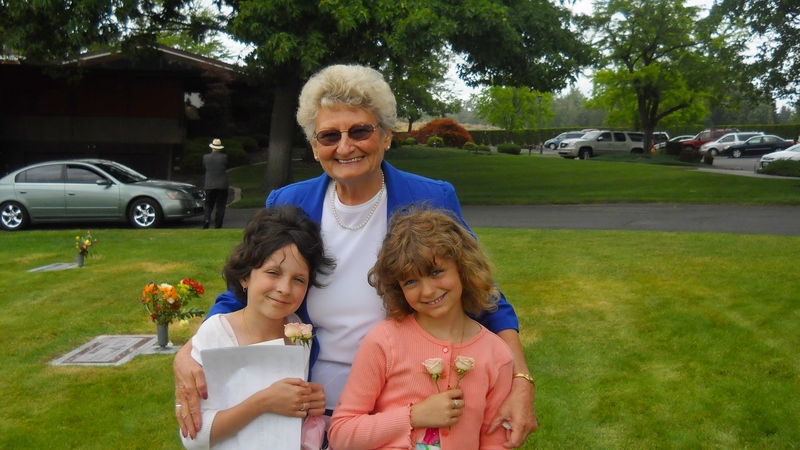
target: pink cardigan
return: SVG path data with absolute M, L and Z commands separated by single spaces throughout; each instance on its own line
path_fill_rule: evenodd
M 452 368 L 456 356 L 469 356 L 476 359 L 476 365 L 462 380 L 459 386 L 464 392 L 465 412 L 456 426 L 440 429 L 441 446 L 443 450 L 502 449 L 506 431 L 501 427 L 488 436 L 485 431 L 511 390 L 513 368 L 511 351 L 502 339 L 482 327 L 476 336 L 461 345 L 454 345 L 447 341 L 440 341 L 427 334 L 419 325 L 412 315 L 403 321 L 385 320 L 374 327 L 363 340 L 356 355 L 350 374 L 333 416 L 328 436 L 333 450 L 348 450 L 394 448 L 412 449 L 424 433 L 426 429 L 411 429 L 410 406 L 437 392 L 421 361 L 438 356 L 444 360 L 445 369 L 438 385 L 443 390 L 455 385 L 457 374 Z

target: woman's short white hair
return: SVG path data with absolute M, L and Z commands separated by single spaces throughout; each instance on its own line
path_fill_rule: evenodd
M 397 119 L 396 100 L 394 95 L 380 72 L 368 67 L 359 65 L 332 65 L 320 71 L 311 77 L 304 86 L 300 94 L 298 108 L 296 117 L 299 124 L 303 129 L 309 142 L 311 142 L 315 133 L 315 122 L 317 111 L 321 108 L 335 109 L 340 107 L 359 108 L 363 109 L 374 115 L 378 122 L 378 126 L 386 133 L 390 132 L 394 127 Z

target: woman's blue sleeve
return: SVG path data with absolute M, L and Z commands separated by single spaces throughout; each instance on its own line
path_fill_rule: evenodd
M 231 290 L 227 290 L 227 291 L 219 295 L 216 299 L 215 303 L 208 312 L 206 319 L 214 315 L 222 313 L 229 313 L 243 309 L 245 305 L 239 301 Z

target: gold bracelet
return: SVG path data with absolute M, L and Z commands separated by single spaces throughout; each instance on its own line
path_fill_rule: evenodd
M 532 378 L 529 374 L 523 373 L 515 373 L 512 378 L 522 378 L 526 380 L 532 384 L 530 385 L 534 385 L 534 382 Z

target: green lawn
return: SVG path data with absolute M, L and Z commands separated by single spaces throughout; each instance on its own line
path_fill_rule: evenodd
M 693 170 L 706 165 L 676 165 L 674 158 L 641 158 L 642 164 L 623 162 L 601 158 L 585 161 L 538 155 L 469 154 L 461 150 L 416 147 L 389 150 L 385 159 L 398 168 L 432 178 L 450 181 L 455 187 L 463 205 L 488 204 L 569 204 L 615 202 L 656 202 L 742 204 L 800 204 L 800 179 L 756 178 L 729 175 L 724 173 L 710 173 Z M 264 164 L 234 169 L 230 174 L 231 183 L 243 189 L 243 200 L 232 207 L 262 207 L 267 194 L 259 190 L 264 171 Z M 293 172 L 295 179 L 300 180 L 321 174 L 318 163 Z
M 475 230 L 495 262 L 497 281 L 516 308 L 522 323 L 522 341 L 537 384 L 537 411 L 541 428 L 527 442 L 525 449 L 795 448 L 800 440 L 800 360 L 799 237 L 698 233 L 481 229 Z M 74 230 L 36 230 L 3 234 L 4 257 L 0 262 L 0 277 L 6 281 L 0 299 L 3 340 L 0 361 L 0 448 L 95 449 L 118 448 L 180 448 L 173 412 L 173 381 L 170 356 L 139 356 L 120 367 L 53 367 L 49 362 L 102 334 L 155 334 L 155 329 L 136 300 L 147 281 L 172 282 L 188 276 L 204 284 L 208 292 L 197 304 L 206 309 L 223 287 L 219 272 L 229 251 L 241 238 L 241 230 L 141 230 L 92 228 L 92 235 L 100 240 L 83 269 L 34 273 L 27 270 L 53 263 L 74 261 Z M 711 184 L 741 183 L 742 190 L 773 204 L 782 196 L 797 199 L 795 180 L 767 180 L 691 172 L 681 168 L 519 156 L 465 156 L 452 152 L 453 165 L 441 160 L 394 159 L 396 165 L 431 176 L 445 171 L 459 190 L 477 198 L 483 190 L 505 200 L 529 189 L 513 178 L 526 174 L 533 184 L 548 179 L 535 188 L 543 197 L 576 190 L 563 204 L 598 195 L 580 188 L 610 177 L 621 193 L 621 176 L 632 180 L 631 193 L 645 188 L 664 193 L 651 201 L 672 201 L 666 185 L 682 185 L 672 196 L 687 199 L 685 191 L 698 190 L 712 194 Z M 187 342 L 200 322 L 197 318 L 187 327 L 172 326 L 170 336 L 176 344 Z M 467 169 L 475 159 L 487 170 L 464 175 L 452 165 Z
M 800 311 L 797 252 L 800 237 L 721 234 L 478 229 L 478 234 L 496 263 L 498 281 L 521 315 L 524 347 L 538 385 L 537 408 L 542 429 L 529 439 L 528 448 L 788 448 L 800 441 L 799 379 Z M 0 397 L 0 448 L 179 448 L 172 408 L 173 388 L 170 356 L 140 356 L 119 367 L 51 367 L 49 362 L 101 334 L 153 334 L 154 328 L 135 299 L 149 280 L 174 282 L 185 275 L 202 282 L 210 292 L 199 303 L 206 308 L 223 288 L 218 272 L 228 251 L 240 237 L 240 230 L 150 230 L 92 230 L 100 241 L 85 268 L 58 272 L 28 273 L 29 268 L 72 259 L 73 231 L 36 231 L 4 234 L 6 256 L 0 264 L 0 276 L 7 281 L 1 301 L 4 312 L 0 322 L 5 337 L 0 356 Z M 198 318 L 188 328 L 172 327 L 171 338 L 176 343 L 186 342 L 197 325 Z

